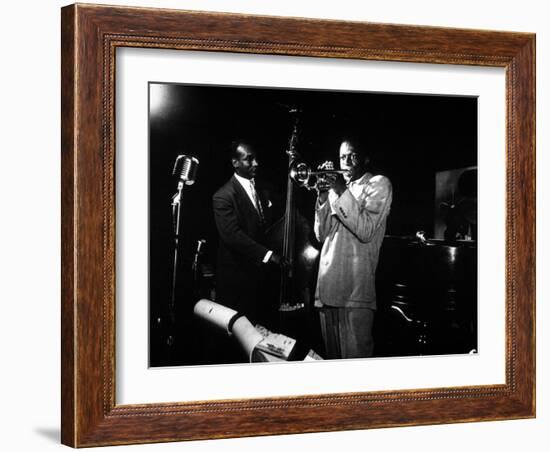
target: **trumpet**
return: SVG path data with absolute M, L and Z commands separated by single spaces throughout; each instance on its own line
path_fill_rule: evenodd
M 328 182 L 326 176 L 340 174 L 345 175 L 349 175 L 349 171 L 345 170 L 322 169 L 314 171 L 304 162 L 301 162 L 294 165 L 290 168 L 289 175 L 299 186 L 306 188 L 310 190 L 328 189 Z

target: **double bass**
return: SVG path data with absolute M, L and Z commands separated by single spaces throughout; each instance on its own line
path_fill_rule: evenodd
M 297 150 L 299 121 L 299 113 L 297 109 L 293 109 L 289 112 L 294 115 L 294 125 L 286 153 L 288 157 L 288 167 L 286 187 L 285 215 L 268 230 L 267 234 L 269 245 L 284 258 L 286 265 L 282 268 L 278 285 L 278 307 L 281 332 L 304 342 L 310 342 L 311 338 L 307 338 L 311 329 L 311 318 L 310 314 L 313 298 L 319 252 L 310 239 L 312 235 L 312 228 L 296 208 L 296 186 L 294 180 L 291 176 L 291 169 L 295 167 L 299 157 Z

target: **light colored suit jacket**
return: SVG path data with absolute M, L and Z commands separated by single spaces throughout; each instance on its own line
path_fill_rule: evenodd
M 384 176 L 367 173 L 359 179 L 350 183 L 347 190 L 339 197 L 331 189 L 327 202 L 321 205 L 318 201 L 316 206 L 314 230 L 319 241 L 323 243 L 315 299 L 315 306 L 360 307 L 376 308 L 375 275 L 380 250 L 386 227 L 386 220 L 389 213 L 392 200 L 392 188 L 390 180 Z

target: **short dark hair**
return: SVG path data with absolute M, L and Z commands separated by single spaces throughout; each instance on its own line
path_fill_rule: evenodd
M 255 150 L 255 145 L 250 140 L 246 139 L 236 139 L 231 142 L 230 151 L 230 158 L 231 160 L 236 159 L 238 160 L 240 156 L 239 155 L 239 148 L 240 146 L 244 146 L 252 150 Z
M 368 142 L 362 135 L 358 134 L 346 134 L 341 137 L 340 144 L 346 142 L 350 144 L 353 148 L 354 152 L 358 154 L 363 157 L 370 157 L 370 151 L 369 147 Z

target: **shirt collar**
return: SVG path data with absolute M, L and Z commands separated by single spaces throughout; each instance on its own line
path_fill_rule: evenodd
M 250 179 L 248 179 L 238 175 L 237 173 L 234 173 L 235 178 L 238 180 L 243 187 L 250 187 L 252 184 L 252 180 Z

